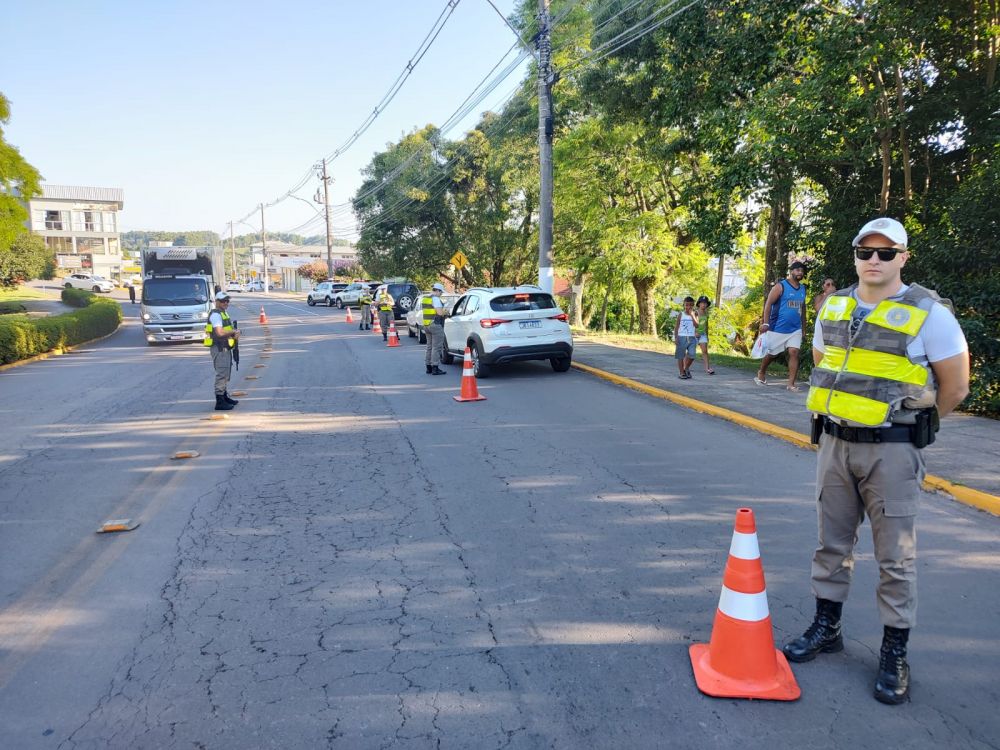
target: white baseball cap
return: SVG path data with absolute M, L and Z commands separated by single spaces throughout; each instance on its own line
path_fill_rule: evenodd
M 880 234 L 888 238 L 895 244 L 907 249 L 908 237 L 907 232 L 900 222 L 891 218 L 877 218 L 865 224 L 854 239 L 851 245 L 856 246 L 866 237 L 873 234 Z
M 445 291 L 445 287 L 440 283 L 436 283 L 432 285 L 432 290 L 435 290 L 443 292 Z
M 219 291 L 221 292 L 216 293 L 215 298 L 217 301 L 230 300 L 229 294 L 223 291 Z

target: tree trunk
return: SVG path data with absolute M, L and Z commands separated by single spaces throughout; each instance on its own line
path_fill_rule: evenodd
M 721 305 L 723 285 L 724 276 L 725 260 L 726 255 L 722 254 L 719 258 L 716 287 L 715 302 L 716 309 Z
M 604 298 L 602 304 L 600 315 L 600 323 L 599 327 L 601 332 L 606 333 L 607 331 L 607 315 L 611 290 L 611 285 L 609 282 L 606 287 Z
M 632 278 L 632 284 L 635 291 L 639 315 L 639 334 L 657 336 L 655 313 L 655 293 L 656 279 L 651 277 L 645 278 Z
M 574 279 L 575 283 L 572 288 L 571 306 L 572 314 L 572 326 L 583 327 L 584 323 L 583 318 L 583 293 L 588 273 L 577 271 Z
M 905 123 L 906 117 L 902 73 L 898 63 L 895 67 L 897 103 L 899 114 L 899 129 L 901 156 L 903 167 L 904 189 L 904 199 L 906 211 L 909 212 L 913 195 L 912 174 L 907 129 Z
M 883 215 L 887 212 L 889 204 L 891 181 L 891 145 L 892 129 L 890 121 L 890 109 L 881 70 L 875 66 L 872 72 L 877 91 L 876 118 L 878 125 L 877 133 L 879 140 L 882 165 L 882 173 L 879 203 L 879 210 Z
M 781 261 L 785 256 L 787 235 L 790 225 L 791 201 L 791 178 L 778 178 L 771 189 L 770 202 L 770 215 L 765 250 L 764 294 L 767 294 L 783 269 Z

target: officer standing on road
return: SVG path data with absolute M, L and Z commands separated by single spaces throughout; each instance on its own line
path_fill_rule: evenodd
M 135 285 L 133 280 L 128 280 L 127 285 L 130 302 L 131 304 L 135 304 L 136 300 L 136 294 Z
M 214 389 L 216 401 L 215 410 L 231 410 L 239 402 L 228 395 L 228 386 L 233 360 L 233 352 L 240 335 L 228 313 L 230 298 L 227 293 L 219 291 L 215 294 L 216 305 L 210 314 L 205 329 L 204 345 L 210 347 L 215 372 Z
M 422 304 L 423 324 L 426 338 L 425 361 L 427 374 L 438 375 L 443 375 L 447 373 L 439 367 L 443 357 L 444 332 L 443 325 L 447 312 L 441 295 L 444 291 L 444 286 L 436 282 L 432 287 L 431 295 L 422 297 Z
M 933 291 L 901 281 L 901 270 L 909 258 L 906 229 L 895 219 L 879 218 L 865 224 L 853 241 L 858 284 L 829 295 L 820 312 L 813 340 L 814 368 L 806 406 L 813 412 L 813 443 L 818 443 L 817 492 L 819 543 L 812 560 L 812 590 L 816 598 L 815 620 L 802 636 L 784 646 L 783 651 L 792 662 L 810 662 L 817 654 L 842 651 L 841 613 L 850 585 L 858 530 L 867 513 L 872 529 L 875 556 L 880 572 L 876 598 L 884 632 L 873 696 L 882 703 L 899 704 L 908 699 L 909 669 L 906 659 L 909 632 L 916 622 L 916 553 L 915 522 L 925 469 L 921 449 L 935 440 L 939 417 L 949 414 L 968 394 L 969 362 L 967 342 L 951 310 Z
M 360 319 L 359 330 L 371 330 L 371 307 L 373 299 L 369 291 L 365 290 L 361 294 L 359 298 L 360 312 Z
M 380 326 L 382 328 L 383 340 L 387 340 L 390 322 L 394 320 L 394 306 L 395 302 L 393 298 L 389 293 L 387 288 L 384 288 L 379 291 L 376 301 Z

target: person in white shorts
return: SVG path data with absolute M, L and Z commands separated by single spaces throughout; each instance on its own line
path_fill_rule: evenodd
M 805 272 L 805 264 L 797 260 L 789 266 L 788 277 L 773 287 L 765 301 L 760 329 L 767 350 L 754 381 L 761 386 L 767 385 L 767 370 L 772 361 L 783 352 L 788 351 L 788 366 L 789 376 L 786 388 L 792 391 L 799 391 L 796 383 L 799 361 L 799 357 L 805 325 L 805 310 L 806 290 L 802 282 Z

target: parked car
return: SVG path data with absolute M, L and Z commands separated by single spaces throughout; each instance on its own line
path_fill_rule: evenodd
M 114 288 L 114 284 L 110 281 L 101 276 L 83 273 L 73 273 L 65 278 L 64 283 L 64 287 L 69 288 L 86 289 L 95 292 L 101 292 L 110 293 Z
M 231 292 L 240 293 L 244 292 L 244 285 L 237 281 L 233 280 L 228 282 L 226 288 L 226 292 Z
M 370 291 L 370 286 L 371 282 L 353 282 L 335 293 L 334 298 L 334 302 L 338 308 L 343 308 L 346 306 L 360 306 L 360 298 L 363 291 Z
M 245 286 L 245 291 L 250 292 L 260 292 L 264 291 L 264 281 L 261 279 L 251 279 Z M 271 290 L 279 289 L 280 285 L 274 282 L 269 282 L 268 289 Z
M 322 302 L 328 306 L 333 306 L 335 295 L 347 287 L 347 283 L 342 283 L 325 281 L 318 284 L 311 290 L 307 294 L 307 304 L 314 307 L 318 302 Z
M 495 288 L 480 287 L 471 289 L 457 301 L 444 324 L 446 364 L 463 355 L 466 345 L 470 348 L 476 378 L 488 377 L 493 366 L 513 361 L 548 359 L 556 372 L 566 372 L 571 366 L 573 341 L 566 314 L 559 307 L 553 296 L 534 285 L 522 285 L 517 287 Z
M 411 282 L 394 282 L 379 284 L 372 293 L 373 298 L 377 299 L 379 293 L 385 288 L 394 300 L 394 319 L 399 320 L 404 319 L 409 311 L 416 305 L 421 293 L 418 286 Z
M 426 337 L 423 327 L 423 299 L 430 296 L 430 292 L 422 292 L 417 298 L 410 310 L 406 313 L 405 317 L 408 336 L 411 338 L 418 338 L 420 344 L 426 343 Z M 461 296 L 457 294 L 443 293 L 441 297 L 445 307 L 451 309 Z

